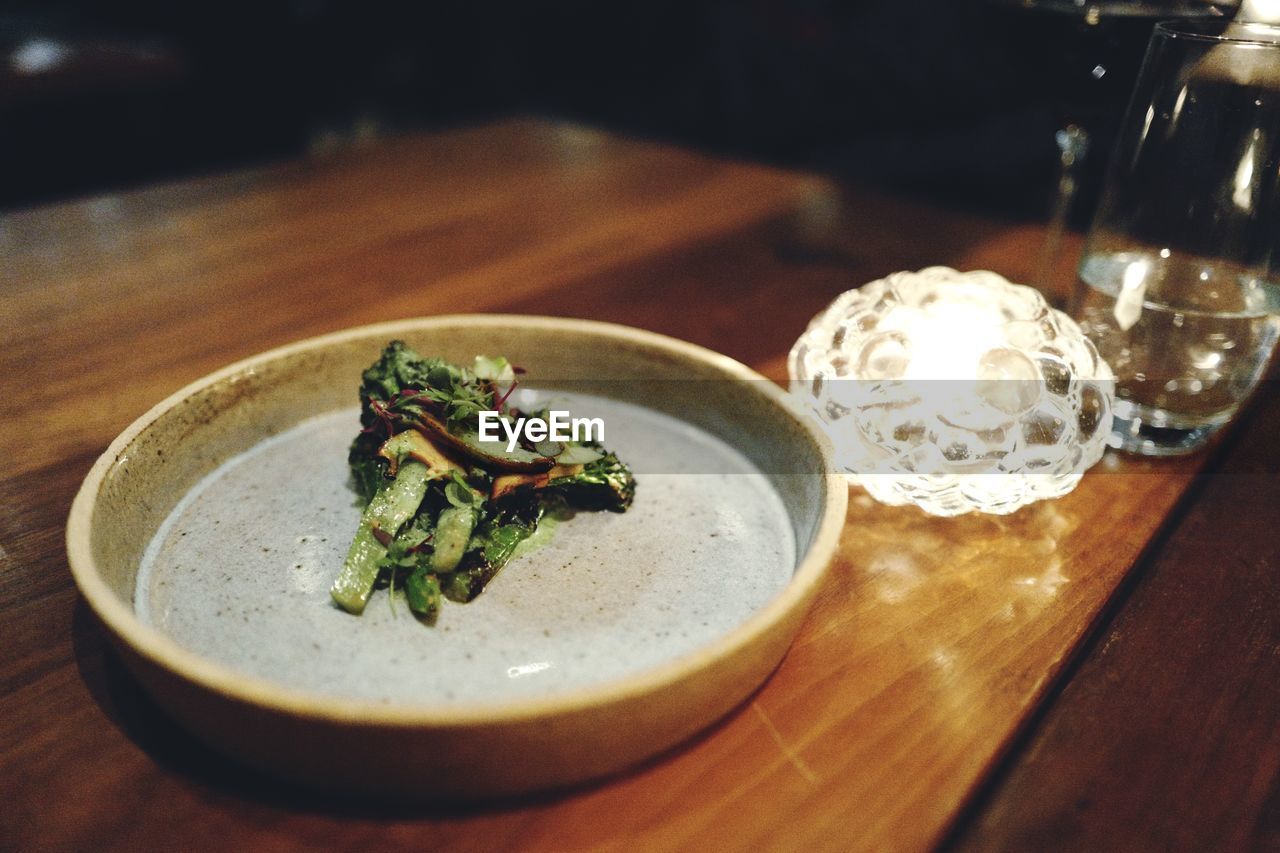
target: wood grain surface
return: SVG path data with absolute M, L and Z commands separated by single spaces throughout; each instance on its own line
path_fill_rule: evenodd
M 1131 597 L 1109 625 L 1005 772 L 997 775 L 972 818 L 959 826 L 955 838 L 962 849 L 1102 850 L 1107 849 L 1210 850 L 1280 850 L 1280 536 L 1275 532 L 1280 498 L 1280 457 L 1276 452 L 1275 425 L 1280 423 L 1280 383 L 1268 382 L 1255 413 L 1241 425 L 1236 443 L 1214 462 L 1198 496 L 1141 577 Z
M 0 220 L 0 391 L 6 404 L 0 434 L 0 847 L 12 849 L 302 848 L 918 850 L 944 841 L 986 848 L 1106 843 L 1109 822 L 1128 821 L 1136 841 L 1254 840 L 1248 821 L 1276 812 L 1275 551 L 1262 518 L 1275 518 L 1274 466 L 1254 486 L 1206 486 L 1186 517 L 1175 511 L 1207 457 L 1160 463 L 1108 456 L 1071 496 L 1002 518 L 931 519 L 910 508 L 882 508 L 855 492 L 838 565 L 781 669 L 753 698 L 709 733 L 623 777 L 585 790 L 480 806 L 409 807 L 318 798 L 248 773 L 210 753 L 159 713 L 124 674 L 71 582 L 60 537 L 73 493 L 95 457 L 127 423 L 180 386 L 228 362 L 301 337 L 377 320 L 445 312 L 508 311 L 622 321 L 710 346 L 784 379 L 784 354 L 810 317 L 839 292 L 894 270 L 940 263 L 1027 278 L 1037 256 L 1042 230 L 836 185 L 831 181 L 558 124 L 515 120 L 451 133 L 390 140 L 333 157 L 20 213 Z M 1190 828 L 1152 814 L 1230 777 L 1245 805 L 1185 811 Z M 1199 572 L 1205 529 L 1223 532 L 1254 563 Z M 1169 536 L 1201 544 L 1171 554 L 1166 544 L 1127 607 L 1128 578 L 1168 521 Z M 1177 737 L 1202 716 L 1196 777 L 1167 755 L 1162 737 Z M 1095 627 L 1136 625 L 1077 665 L 1073 657 Z M 1242 606 L 1255 617 L 1218 636 L 1216 620 Z M 1280 416 L 1274 406 L 1257 415 L 1250 435 L 1273 433 Z M 1166 629 L 1193 648 L 1172 664 L 1162 644 Z M 1153 781 L 1132 785 L 1132 773 L 1179 780 L 1175 794 Z M 1215 751 L 1237 726 L 1252 734 Z M 1238 513 L 1241 500 L 1271 515 Z M 1166 828 L 1144 840 L 1141 826 Z

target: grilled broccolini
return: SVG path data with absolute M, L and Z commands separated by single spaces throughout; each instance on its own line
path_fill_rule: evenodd
M 402 589 L 411 610 L 429 624 L 437 618 L 442 597 L 465 603 L 478 595 L 546 515 L 576 509 L 624 512 L 632 502 L 636 483 L 629 468 L 595 442 L 543 442 L 507 448 L 501 443 L 479 441 L 479 412 L 501 410 L 516 374 L 505 359 L 478 357 L 470 369 L 436 358 L 423 358 L 400 341 L 393 341 L 363 374 L 360 390 L 362 429 L 350 448 L 348 460 L 365 508 L 342 571 L 330 590 L 334 601 L 345 610 L 359 615 L 378 585 Z M 518 420 L 523 413 L 507 408 L 502 417 Z

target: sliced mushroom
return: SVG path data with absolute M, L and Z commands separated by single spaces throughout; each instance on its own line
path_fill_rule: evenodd
M 519 490 L 527 488 L 536 489 L 545 488 L 553 480 L 565 477 L 577 476 L 583 469 L 584 465 L 556 465 L 548 471 L 534 474 L 507 474 L 496 477 L 493 482 L 491 494 L 491 499 L 496 500 Z
M 430 479 L 438 479 L 454 471 L 465 474 L 467 469 L 437 447 L 421 433 L 413 430 L 409 430 L 389 438 L 378 451 L 378 455 L 388 461 L 390 474 L 394 476 L 402 455 L 420 462 L 428 467 Z M 397 442 L 396 450 L 388 449 L 392 442 Z
M 442 445 L 465 455 L 488 468 L 511 472 L 530 473 L 550 470 L 555 464 L 555 459 L 523 451 L 521 456 L 489 452 L 479 445 L 478 436 L 474 442 L 449 431 L 446 425 L 430 414 L 424 414 L 420 420 L 422 431 L 433 440 L 439 441 Z

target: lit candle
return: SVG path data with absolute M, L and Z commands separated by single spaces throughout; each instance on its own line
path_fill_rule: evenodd
M 844 472 L 878 499 L 890 504 L 915 503 L 933 514 L 952 515 L 973 511 L 1008 513 L 1031 501 L 1063 495 L 1075 487 L 1084 471 L 1101 457 L 1110 425 L 1114 383 L 1110 369 L 1071 319 L 1049 307 L 1039 293 L 989 272 L 962 273 L 936 266 L 916 273 L 897 273 L 841 295 L 814 321 L 792 349 L 789 364 L 793 392 L 806 401 L 828 429 Z

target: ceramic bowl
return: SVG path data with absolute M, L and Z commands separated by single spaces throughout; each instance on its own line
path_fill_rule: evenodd
M 568 786 L 619 772 L 684 741 L 740 704 L 777 667 L 799 627 L 835 551 L 846 508 L 846 486 L 835 470 L 826 441 L 781 389 L 726 356 L 663 336 L 609 324 L 552 318 L 487 315 L 415 319 L 362 327 L 289 345 L 229 366 L 183 389 L 142 416 L 117 438 L 90 471 L 73 505 L 67 528 L 68 555 L 75 581 L 140 683 L 184 728 L 213 747 L 249 766 L 302 784 L 373 796 L 473 798 Z M 604 394 L 680 421 L 738 451 L 770 483 L 795 546 L 786 578 L 755 606 L 698 641 L 629 668 L 604 669 L 536 690 L 400 697 L 336 694 L 235 665 L 140 616 L 137 604 L 139 568 L 186 498 L 242 454 L 316 416 L 352 408 L 360 371 L 395 337 L 421 351 L 466 363 L 473 355 L 503 353 L 535 375 L 600 383 Z M 714 553 L 689 571 L 732 590 L 736 567 L 715 561 Z M 633 645 L 621 632 L 628 614 L 595 622 L 599 644 Z M 227 552 L 207 557 L 208 571 L 233 575 L 242 562 L 232 544 L 240 533 L 229 535 Z M 476 602 L 445 611 L 452 620 L 476 619 L 488 590 Z M 573 601 L 545 612 L 549 630 L 572 615 Z M 213 624 L 234 647 L 235 620 Z M 288 635 L 267 633 L 255 644 L 289 643 Z M 640 470 L 637 502 L 644 500 L 645 474 Z M 421 634 L 426 644 L 444 635 Z M 465 663 L 455 677 L 466 681 Z

